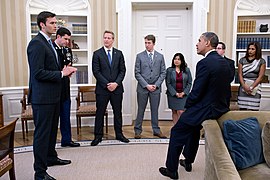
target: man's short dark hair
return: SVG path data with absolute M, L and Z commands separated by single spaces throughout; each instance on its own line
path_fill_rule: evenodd
M 149 40 L 153 42 L 153 44 L 155 44 L 156 39 L 154 35 L 150 34 L 150 35 L 145 36 L 145 38 L 143 38 Z
M 216 48 L 218 44 L 219 40 L 217 35 L 213 32 L 206 32 L 201 35 L 206 39 L 204 40 L 210 41 L 210 45 L 214 48 Z
M 223 50 L 224 49 L 225 51 L 226 47 L 225 43 L 221 42 L 217 43 L 220 44 L 221 44 Z
M 48 11 L 42 11 L 42 12 L 38 14 L 37 19 L 37 23 L 40 30 L 41 30 L 40 22 L 41 24 L 41 22 L 45 24 L 46 24 L 47 18 L 51 17 L 52 18 L 56 16 L 57 15 L 53 13 Z
M 61 37 L 66 35 L 71 36 L 71 32 L 66 28 L 65 27 L 61 27 L 57 30 L 56 35 L 57 38 L 57 35 L 60 35 Z

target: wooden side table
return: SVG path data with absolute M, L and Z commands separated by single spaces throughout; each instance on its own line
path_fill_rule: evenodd
M 3 102 L 2 98 L 3 94 L 0 93 L 0 127 L 4 126 L 4 120 L 3 107 Z

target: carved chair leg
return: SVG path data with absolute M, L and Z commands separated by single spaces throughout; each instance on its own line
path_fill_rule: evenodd
M 108 114 L 106 114 L 106 134 L 108 134 Z
M 21 120 L 22 128 L 23 139 L 25 139 L 25 135 L 24 124 L 24 120 Z

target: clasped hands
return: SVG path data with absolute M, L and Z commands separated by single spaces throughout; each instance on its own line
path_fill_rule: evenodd
M 186 93 L 182 92 L 180 93 L 176 93 L 176 97 L 179 98 L 183 98 L 185 94 Z
M 71 75 L 77 71 L 77 68 L 73 67 L 69 64 L 70 65 L 64 66 L 64 68 L 62 70 L 63 76 L 66 76 L 71 77 Z
M 253 89 L 254 88 L 245 84 L 243 87 L 243 88 L 247 95 L 248 93 L 250 95 L 252 93 Z
M 156 85 L 147 85 L 147 89 L 151 92 L 153 92 L 157 89 Z
M 112 92 L 117 88 L 118 84 L 115 82 L 111 82 L 107 84 L 107 89 L 111 92 Z

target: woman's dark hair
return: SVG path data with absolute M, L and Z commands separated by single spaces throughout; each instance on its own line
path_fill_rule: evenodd
M 247 60 L 249 56 L 248 50 L 252 44 L 253 45 L 254 45 L 256 49 L 255 58 L 257 59 L 261 59 L 262 57 L 262 55 L 261 46 L 259 42 L 250 42 L 247 47 L 245 57 Z
M 180 71 L 186 72 L 186 69 L 187 65 L 185 61 L 185 59 L 182 53 L 176 53 L 173 57 L 171 67 L 174 68 L 176 67 L 174 63 L 174 59 L 178 56 L 179 56 L 181 63 L 180 67 Z

